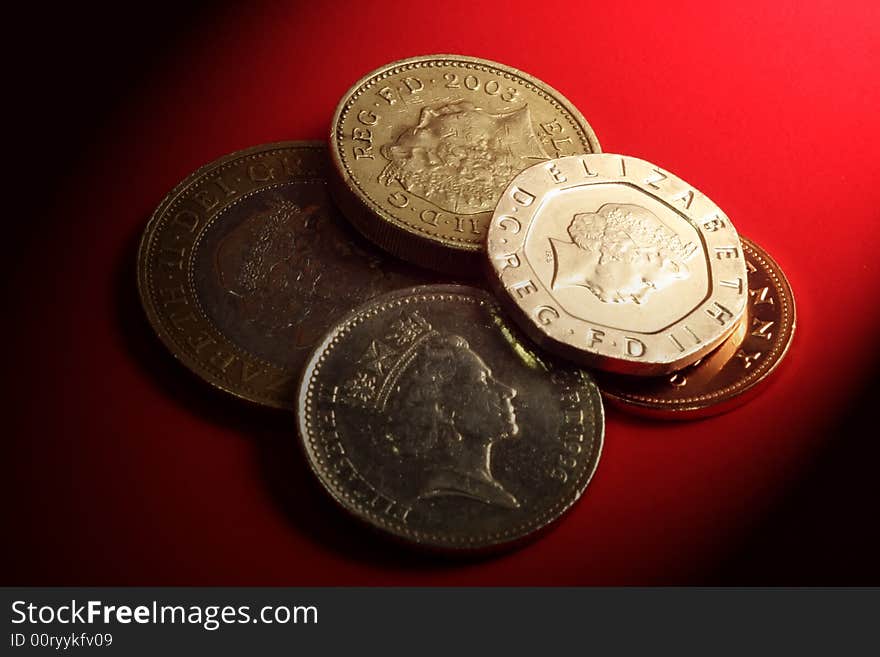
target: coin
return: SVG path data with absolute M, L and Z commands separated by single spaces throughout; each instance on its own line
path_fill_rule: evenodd
M 397 291 L 371 301 L 342 320 L 322 340 L 306 365 L 298 399 L 299 431 L 310 466 L 330 495 L 357 518 L 398 538 L 427 547 L 451 551 L 488 549 L 519 541 L 552 523 L 578 499 L 596 468 L 603 440 L 604 418 L 600 395 L 590 376 L 577 368 L 543 359 L 529 351 L 502 318 L 497 304 L 489 294 L 471 287 L 436 285 Z
M 671 375 L 657 378 L 634 377 L 597 373 L 597 379 L 604 396 L 625 409 L 654 417 L 673 419 L 687 419 L 717 414 L 739 406 L 755 394 L 777 368 L 791 345 L 796 323 L 795 303 L 791 287 L 779 266 L 764 250 L 748 239 L 740 238 L 748 273 L 748 289 L 749 299 L 747 312 L 737 329 L 720 347 L 692 365 Z
M 189 369 L 214 386 L 247 400 L 276 408 L 292 408 L 301 367 L 309 352 L 335 320 L 367 299 L 395 288 L 432 281 L 422 270 L 395 262 L 353 232 L 331 203 L 325 184 L 329 161 L 326 146 L 319 142 L 287 142 L 259 146 L 229 155 L 199 169 L 171 191 L 152 216 L 143 235 L 138 254 L 138 287 L 147 317 L 163 343 Z
M 747 294 L 745 261 L 738 236 L 730 220 L 709 198 L 670 172 L 635 157 L 609 154 L 591 154 L 561 158 L 532 166 L 517 176 L 504 191 L 489 226 L 487 248 L 490 283 L 522 329 L 543 347 L 580 364 L 634 375 L 657 375 L 673 371 L 694 362 L 719 345 L 734 330 L 745 309 Z
M 600 146 L 589 124 L 570 102 L 543 82 L 508 66 L 477 58 L 455 55 L 428 55 L 392 62 L 364 76 L 341 99 L 331 125 L 331 152 L 336 172 L 332 192 L 347 216 L 363 234 L 393 254 L 416 263 L 463 275 L 479 267 L 488 223 L 501 192 L 517 172 L 538 161 L 578 153 L 599 152 Z

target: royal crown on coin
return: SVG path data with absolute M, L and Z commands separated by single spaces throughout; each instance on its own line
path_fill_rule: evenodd
M 358 368 L 354 376 L 346 381 L 342 386 L 340 398 L 345 403 L 378 412 L 383 411 L 390 395 L 394 390 L 399 378 L 415 357 L 419 346 L 430 338 L 439 334 L 428 322 L 415 311 L 392 324 L 387 334 L 381 339 L 371 341 L 370 345 L 363 355 L 357 361 Z

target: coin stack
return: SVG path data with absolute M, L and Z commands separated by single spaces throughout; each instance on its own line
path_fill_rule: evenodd
M 356 518 L 399 539 L 431 549 L 454 552 L 490 550 L 519 543 L 552 524 L 580 498 L 597 466 L 604 437 L 603 397 L 623 409 L 660 418 L 684 419 L 719 413 L 745 401 L 774 370 L 791 344 L 796 319 L 792 291 L 778 265 L 756 244 L 739 236 L 727 214 L 696 188 L 660 166 L 626 155 L 602 153 L 591 126 L 568 100 L 540 80 L 502 64 L 466 56 L 434 55 L 393 62 L 364 76 L 342 97 L 332 121 L 329 143 L 291 142 L 255 146 L 204 166 L 178 185 L 160 204 L 145 230 L 138 256 L 138 285 L 147 318 L 171 353 L 206 382 L 252 403 L 294 411 L 305 458 L 327 492 Z

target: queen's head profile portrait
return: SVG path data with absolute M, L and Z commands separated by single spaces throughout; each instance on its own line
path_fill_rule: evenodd
M 315 220 L 318 210 L 317 206 L 302 208 L 292 202 L 280 198 L 272 199 L 267 209 L 250 216 L 221 240 L 215 254 L 214 269 L 221 288 L 236 303 L 241 321 L 255 326 L 262 334 L 270 336 L 284 331 L 290 327 L 291 318 L 302 314 L 301 308 L 308 308 L 310 299 L 315 294 L 316 268 L 308 257 L 316 240 Z
M 554 266 L 551 286 L 555 289 L 574 286 L 584 287 L 604 303 L 628 303 L 641 304 L 651 294 L 689 276 L 690 272 L 687 262 L 699 249 L 691 242 L 685 243 L 651 211 L 637 205 L 608 203 L 601 206 L 597 211 L 580 213 L 573 216 L 567 228 L 570 241 L 549 238 Z
M 373 418 L 373 442 L 391 468 L 416 481 L 414 501 L 451 496 L 458 496 L 505 508 L 519 508 L 519 501 L 493 476 L 491 462 L 493 444 L 514 438 L 519 432 L 514 404 L 516 390 L 496 379 L 488 366 L 462 336 L 436 330 L 418 312 L 408 312 L 391 325 L 386 335 L 374 340 L 356 364 L 354 375 L 341 387 L 344 402 Z
M 501 113 L 491 112 L 466 101 L 455 101 L 444 104 L 422 108 L 416 126 L 404 128 L 392 142 L 384 144 L 379 152 L 389 162 L 379 176 L 379 182 L 387 186 L 398 186 L 446 211 L 461 214 L 471 214 L 492 211 L 507 183 L 518 173 L 529 165 L 548 158 L 534 132 L 528 105 Z

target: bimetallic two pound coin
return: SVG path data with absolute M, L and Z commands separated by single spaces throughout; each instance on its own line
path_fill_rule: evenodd
M 298 400 L 299 431 L 311 468 L 330 495 L 355 517 L 398 538 L 430 548 L 449 551 L 490 549 L 520 541 L 551 524 L 579 498 L 596 468 L 603 440 L 604 418 L 599 391 L 588 374 L 570 365 L 547 361 L 530 352 L 499 314 L 500 308 L 489 294 L 471 287 L 437 285 L 397 291 L 371 301 L 342 320 L 319 344 L 305 368 Z
M 144 309 L 155 331 L 174 356 L 204 380 L 239 397 L 271 407 L 292 408 L 302 364 L 316 343 L 340 316 L 372 297 L 393 289 L 432 281 L 421 271 L 391 259 L 353 232 L 332 204 L 325 186 L 329 164 L 326 146 L 318 142 L 290 142 L 260 146 L 229 155 L 200 169 L 177 186 L 158 207 L 144 232 L 138 255 L 138 284 Z
M 690 366 L 671 375 L 657 378 L 634 377 L 597 373 L 598 382 L 605 396 L 623 408 L 648 416 L 671 419 L 687 419 L 717 414 L 734 408 L 751 398 L 776 369 L 788 350 L 793 338 L 796 320 L 795 303 L 791 288 L 784 274 L 777 264 L 765 251 L 749 240 L 740 238 L 748 273 L 748 306 L 746 314 L 734 333 L 717 349 Z
M 573 361 L 601 369 L 643 376 L 673 372 L 705 356 L 734 331 L 745 310 L 747 296 L 746 260 L 737 233 L 728 217 L 706 196 L 680 178 L 644 160 L 622 155 L 595 154 L 566 157 L 535 165 L 518 175 L 503 193 L 489 227 L 487 245 L 490 283 L 519 325 L 544 348 Z
M 590 126 L 574 106 L 546 84 L 518 70 L 486 60 L 456 55 L 429 55 L 398 61 L 377 69 L 358 81 L 341 99 L 331 126 L 331 153 L 337 174 L 332 193 L 351 221 L 364 235 L 395 255 L 419 264 L 462 275 L 479 271 L 488 223 L 503 189 L 517 173 L 535 163 L 570 154 L 598 152 L 601 148 Z

